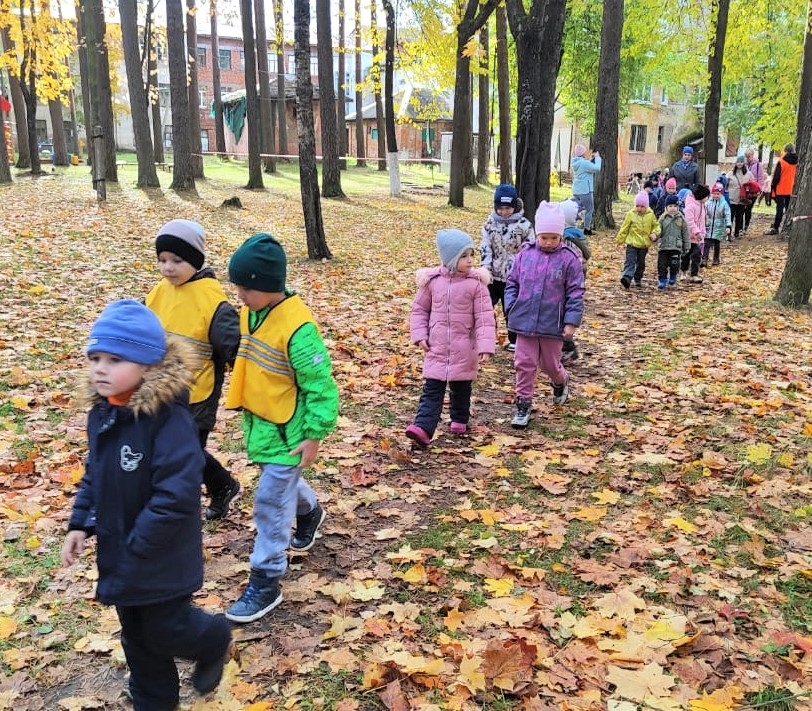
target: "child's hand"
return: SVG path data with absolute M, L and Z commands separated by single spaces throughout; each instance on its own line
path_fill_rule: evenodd
M 81 554 L 83 550 L 87 536 L 86 532 L 79 530 L 73 530 L 68 533 L 60 553 L 61 563 L 65 568 L 73 564 Z
M 311 466 L 317 457 L 320 443 L 320 440 L 314 439 L 306 439 L 297 447 L 289 452 L 290 457 L 301 453 L 301 459 L 299 466 L 303 469 Z
M 658 235 L 656 233 L 652 232 L 650 235 L 650 240 L 653 242 L 657 240 L 658 239 Z
M 419 348 L 425 352 L 429 352 L 429 345 L 427 340 L 422 340 L 417 343 L 417 344 Z
M 480 365 L 487 363 L 490 359 L 491 358 L 491 354 L 487 353 L 480 353 L 478 357 L 478 361 Z
M 563 329 L 562 334 L 564 338 L 571 339 L 574 335 L 577 329 L 577 327 L 571 324 L 565 324 Z

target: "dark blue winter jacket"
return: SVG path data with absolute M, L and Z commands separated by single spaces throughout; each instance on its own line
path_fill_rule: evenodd
M 184 402 L 191 371 L 187 346 L 169 337 L 165 359 L 148 371 L 144 381 L 126 406 L 113 405 L 90 390 L 88 395 L 93 403 L 87 421 L 88 449 L 85 473 L 80 484 L 69 523 L 69 530 L 82 530 L 97 536 L 97 563 L 99 575 L 96 596 L 102 603 L 123 606 L 148 605 L 189 595 L 202 586 L 203 572 L 200 508 L 201 485 L 204 460 L 195 424 Z

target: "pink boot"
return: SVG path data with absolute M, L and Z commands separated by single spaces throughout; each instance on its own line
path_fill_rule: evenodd
M 452 434 L 457 435 L 464 435 L 467 431 L 467 425 L 463 423 L 455 422 L 451 421 L 450 430 Z
M 406 428 L 405 433 L 407 437 L 415 442 L 420 448 L 427 449 L 429 446 L 432 438 L 419 426 L 412 424 Z

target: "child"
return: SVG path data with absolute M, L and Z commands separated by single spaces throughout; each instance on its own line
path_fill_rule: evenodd
M 461 435 L 467 431 L 472 386 L 479 364 L 486 363 L 495 350 L 495 325 L 494 310 L 485 286 L 489 277 L 474 268 L 474 243 L 469 235 L 457 229 L 445 229 L 437 231 L 436 240 L 442 266 L 418 271 L 419 288 L 413 303 L 410 318 L 411 342 L 417 344 L 425 354 L 423 366 L 424 385 L 414 422 L 405 431 L 406 436 L 424 449 L 429 446 L 440 418 L 446 388 L 450 389 L 451 433 Z
M 573 250 L 563 244 L 564 216 L 559 204 L 542 201 L 535 215 L 536 244 L 527 244 L 516 258 L 506 288 L 505 299 L 510 327 L 518 333 L 514 363 L 516 374 L 516 389 L 515 412 L 511 423 L 514 428 L 526 428 L 529 422 L 537 370 L 544 372 L 551 380 L 554 404 L 565 404 L 568 398 L 568 373 L 561 363 L 562 339 L 572 339 L 583 315 L 584 275 L 580 260 Z
M 655 216 L 658 218 L 665 212 L 667 197 L 671 195 L 677 195 L 676 179 L 670 178 L 665 181 L 665 189 L 659 193 L 656 207 L 654 209 Z
M 146 297 L 145 304 L 157 315 L 166 331 L 182 337 L 195 349 L 201 361 L 190 394 L 190 409 L 198 429 L 198 437 L 204 450 L 205 464 L 202 478 L 211 502 L 204 513 L 208 520 L 224 518 L 241 485 L 205 448 L 209 433 L 213 429 L 227 365 L 232 366 L 239 346 L 239 319 L 211 268 L 205 268 L 204 231 L 201 225 L 192 221 L 177 219 L 166 223 L 158 232 L 155 242 L 159 268 L 162 278 Z
M 642 190 L 635 197 L 634 208 L 627 213 L 616 239 L 618 245 L 625 243 L 626 247 L 625 263 L 620 281 L 624 288 L 628 289 L 634 278 L 635 287 L 642 288 L 642 279 L 645 268 L 645 259 L 652 242 L 656 241 L 660 228 L 653 212 L 649 207 L 648 194 Z
M 212 691 L 219 683 L 231 639 L 230 626 L 221 615 L 213 616 L 192 605 L 191 596 L 204 582 L 200 518 L 200 488 L 204 460 L 194 422 L 182 401 L 186 387 L 191 383 L 193 355 L 182 340 L 165 334 L 157 317 L 145 306 L 131 299 L 110 303 L 91 329 L 87 353 L 89 362 L 86 398 L 91 407 L 87 420 L 88 450 L 85 469 L 68 524 L 69 531 L 61 552 L 61 564 L 69 567 L 82 552 L 87 537 L 96 534 L 98 575 L 96 596 L 102 604 L 115 605 L 121 625 L 121 641 L 130 672 L 129 688 L 135 711 L 169 711 L 179 704 L 179 682 L 174 656 L 195 660 L 192 684 L 201 695 Z
M 248 458 L 262 467 L 254 501 L 255 544 L 250 556 L 251 571 L 247 587 L 226 613 L 226 618 L 243 624 L 259 619 L 283 601 L 278 579 L 287 571 L 287 547 L 297 552 L 310 550 L 326 514 L 301 472 L 315 461 L 321 440 L 335 427 L 338 414 L 338 390 L 331 374 L 330 358 L 311 312 L 299 296 L 286 289 L 286 255 L 280 243 L 269 234 L 259 233 L 249 238 L 234 252 L 229 263 L 229 278 L 238 288 L 238 295 L 244 305 L 240 315 L 241 339 L 225 407 L 243 410 L 243 427 Z M 290 527 L 295 515 L 297 526 L 291 538 Z
M 665 213 L 659 218 L 660 236 L 658 248 L 658 289 L 665 289 L 666 285 L 675 286 L 679 269 L 681 256 L 690 250 L 690 237 L 687 222 L 678 209 L 678 198 L 676 194 L 671 194 L 666 198 Z
M 706 213 L 706 231 L 702 259 L 700 265 L 706 268 L 710 252 L 713 251 L 713 257 L 712 266 L 720 265 L 720 244 L 722 240 L 729 238 L 731 229 L 731 210 L 723 196 L 724 189 L 723 185 L 717 182 L 713 186 L 711 190 L 711 196 L 705 207 Z
M 494 211 L 482 227 L 480 249 L 482 267 L 490 272 L 492 280 L 488 287 L 493 307 L 501 300 L 504 313 L 504 295 L 505 283 L 510 272 L 514 258 L 521 248 L 522 244 L 533 238 L 533 228 L 529 221 L 524 217 L 523 204 L 513 185 L 501 184 L 496 187 L 494 198 Z M 508 351 L 515 351 L 516 334 L 508 331 Z
M 752 201 L 745 198 L 744 191 L 745 185 L 754 181 L 754 177 L 745 164 L 745 158 L 744 154 L 739 154 L 729 177 L 729 201 L 733 219 L 733 239 L 739 239 L 744 225 L 746 208 L 752 205 Z M 754 186 L 760 191 L 760 186 Z M 754 192 L 753 197 L 759 193 Z
M 587 274 L 587 262 L 591 256 L 591 252 L 586 235 L 576 224 L 579 206 L 575 199 L 572 198 L 559 203 L 564 217 L 564 225 L 563 240 L 566 245 L 572 248 L 581 261 L 585 278 Z M 562 346 L 562 363 L 566 365 L 578 359 L 579 353 L 574 338 L 564 338 Z
M 708 199 L 710 192 L 707 186 L 700 184 L 687 194 L 685 200 L 685 217 L 688 224 L 691 245 L 689 252 L 682 257 L 681 264 L 681 270 L 683 278 L 687 277 L 687 272 L 690 264 L 690 282 L 695 283 L 702 283 L 702 279 L 699 275 L 700 262 L 705 235 L 705 204 Z

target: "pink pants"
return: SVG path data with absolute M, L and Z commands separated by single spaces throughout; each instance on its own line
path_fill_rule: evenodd
M 519 334 L 517 339 L 514 363 L 516 378 L 516 397 L 532 399 L 535 392 L 535 385 L 536 371 L 540 370 L 549 377 L 553 384 L 564 384 L 568 378 L 568 373 L 561 364 L 562 340 L 554 337 L 532 337 Z

